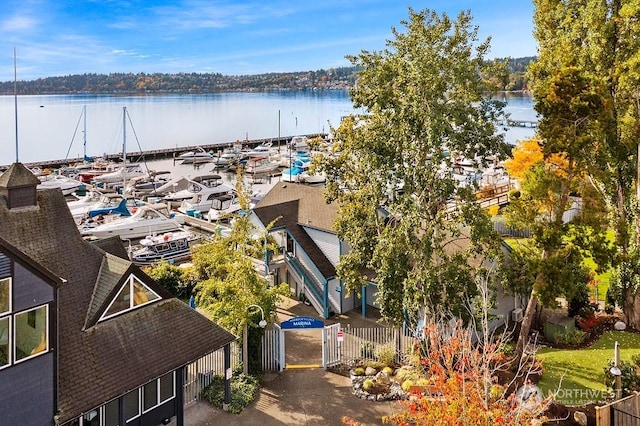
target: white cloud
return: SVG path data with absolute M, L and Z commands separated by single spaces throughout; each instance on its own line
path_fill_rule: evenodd
M 38 22 L 39 21 L 29 16 L 14 16 L 7 19 L 0 21 L 0 30 L 8 32 L 22 32 L 26 31 L 31 30 L 37 26 Z

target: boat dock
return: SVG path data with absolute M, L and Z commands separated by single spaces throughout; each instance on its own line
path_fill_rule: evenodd
M 250 149 L 263 143 L 272 142 L 274 147 L 287 147 L 294 136 L 281 137 L 217 143 L 169 148 L 153 150 L 126 152 L 127 161 L 134 162 L 139 162 L 145 160 L 176 158 L 181 153 L 187 151 L 192 151 L 200 147 L 207 151 L 215 153 L 231 147 L 241 141 L 243 147 Z M 25 163 L 26 167 L 31 168 L 38 167 L 42 169 L 48 168 L 53 169 L 72 164 L 82 163 L 84 158 L 70 158 L 68 159 L 63 159 L 37 162 Z M 103 159 L 109 161 L 120 161 L 123 156 L 121 152 L 114 154 L 109 154 Z M 320 133 L 315 134 L 299 135 L 312 139 L 318 137 L 325 139 L 328 135 Z M 0 170 L 6 170 L 10 165 L 2 165 Z

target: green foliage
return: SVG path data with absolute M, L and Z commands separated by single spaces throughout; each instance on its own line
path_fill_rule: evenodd
M 568 316 L 571 317 L 580 316 L 585 317 L 589 315 L 593 315 L 594 311 L 590 304 L 589 293 L 586 284 L 577 290 L 576 294 L 569 300 L 568 307 Z
M 634 362 L 630 362 L 623 360 L 619 360 L 618 367 L 622 374 L 621 375 L 622 397 L 627 396 L 636 391 L 640 391 L 640 374 L 638 374 L 638 365 Z M 613 375 L 610 370 L 615 365 L 613 360 L 609 360 L 606 367 L 604 367 L 605 385 L 607 385 L 612 391 L 615 390 L 615 384 L 616 376 Z
M 394 364 L 395 357 L 396 353 L 395 354 L 395 349 L 392 345 L 388 344 L 386 345 L 382 345 L 378 347 L 375 351 L 375 357 L 377 361 L 386 366 L 390 366 Z
M 385 367 L 384 367 L 382 371 L 386 374 L 390 376 L 394 373 L 394 369 L 391 367 L 387 367 L 389 366 Z
M 361 376 L 365 374 L 365 369 L 362 367 L 357 367 L 353 370 L 353 374 L 356 376 Z
M 249 403 L 253 401 L 259 389 L 259 382 L 255 377 L 234 372 L 231 379 L 231 401 L 229 407 L 229 412 L 236 414 L 240 413 Z M 201 397 L 219 409 L 223 409 L 224 395 L 224 377 L 221 375 L 216 375 L 211 384 L 201 391 Z
M 365 342 L 361 342 L 359 346 L 360 350 L 360 354 L 361 358 L 366 359 L 374 359 L 375 356 L 374 352 L 375 346 L 373 342 L 367 341 L 363 341 Z
M 388 41 L 388 48 L 380 52 L 363 52 L 349 58 L 353 65 L 361 68 L 358 85 L 350 91 L 354 106 L 365 110 L 366 114 L 346 117 L 337 129 L 333 128 L 333 154 L 319 166 L 327 175 L 326 199 L 337 202 L 339 213 L 335 228 L 340 238 L 349 242 L 350 252 L 342 257 L 336 270 L 348 291 L 358 293 L 368 280 L 363 271 L 373 271 L 383 319 L 396 324 L 403 323 L 407 312 L 411 314 L 426 306 L 429 311 L 436 311 L 445 306 L 460 317 L 469 318 L 467 307 L 477 292 L 474 279 L 476 271 L 468 260 L 499 256 L 498 245 L 487 214 L 476 202 L 473 188 L 462 188 L 449 176 L 442 173 L 441 164 L 451 164 L 455 157 L 482 158 L 488 155 L 505 156 L 506 150 L 502 136 L 495 133 L 494 122 L 503 115 L 503 104 L 490 98 L 489 92 L 503 84 L 504 64 L 484 60 L 490 43 L 478 39 L 478 32 L 469 13 L 461 13 L 456 20 L 429 10 L 417 12 L 410 8 L 408 21 L 403 21 L 404 31 L 393 31 L 393 39 Z M 451 214 L 446 210 L 450 199 L 460 200 L 461 210 Z
M 374 380 L 370 379 L 366 379 L 363 383 L 362 388 L 366 391 L 370 390 L 374 387 L 375 383 Z
M 168 291 L 171 292 L 174 297 L 184 300 L 189 298 L 192 293 L 196 283 L 192 275 L 187 271 L 175 265 L 169 264 L 167 261 L 163 261 L 155 265 L 144 268 L 144 271 L 159 284 Z
M 199 281 L 196 287 L 196 299 L 198 306 L 207 311 L 212 320 L 235 334 L 240 335 L 244 325 L 257 326 L 261 318 L 260 310 L 249 305 L 257 305 L 261 307 L 267 321 L 272 318 L 276 310 L 277 302 L 282 298 L 290 295 L 289 286 L 284 283 L 279 286 L 270 286 L 267 280 L 257 272 L 250 258 L 257 246 L 264 248 L 261 244 L 255 245 L 252 237 L 253 227 L 247 215 L 235 219 L 231 232 L 228 236 L 216 235 L 209 243 L 201 245 L 192 250 L 192 260 L 194 272 Z M 241 208 L 248 208 L 249 198 L 240 175 L 237 180 L 238 184 L 236 188 Z M 269 241 L 265 236 L 262 241 Z
M 587 334 L 583 331 L 578 329 L 574 329 L 572 330 L 568 330 L 554 335 L 555 342 L 559 344 L 566 345 L 575 346 L 581 344 L 584 340 Z

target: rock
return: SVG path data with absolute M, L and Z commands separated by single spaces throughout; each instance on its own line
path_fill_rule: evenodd
M 614 329 L 620 331 L 624 330 L 626 329 L 626 325 L 625 323 L 621 321 L 617 321 L 614 325 Z
M 574 421 L 576 421 L 579 425 L 583 426 L 587 426 L 587 417 L 585 413 L 580 411 L 576 411 L 575 413 L 574 411 Z
M 391 380 L 388 374 L 382 371 L 376 375 L 376 381 L 381 384 L 384 385 L 389 385 Z
M 371 367 L 367 367 L 365 370 L 365 375 L 368 376 L 373 376 L 377 374 L 377 370 L 375 368 Z

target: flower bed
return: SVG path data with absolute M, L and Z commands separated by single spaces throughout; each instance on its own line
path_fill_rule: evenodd
M 402 388 L 402 383 L 395 375 L 396 370 L 387 367 L 379 371 L 377 369 L 370 367 L 365 368 L 361 367 L 350 369 L 350 377 L 352 382 L 354 395 L 361 399 L 376 401 L 407 399 L 408 395 Z

